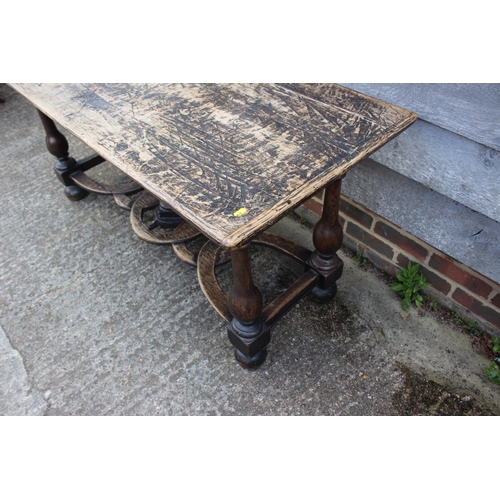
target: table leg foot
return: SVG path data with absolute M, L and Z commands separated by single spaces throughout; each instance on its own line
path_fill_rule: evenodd
M 64 192 L 67 198 L 72 201 L 78 201 L 88 196 L 89 192 L 76 185 L 65 186 Z
M 248 369 L 253 369 L 257 368 L 265 362 L 267 355 L 267 349 L 264 349 L 252 357 L 250 358 L 244 355 L 242 352 L 235 348 L 235 359 L 243 368 Z
M 251 273 L 249 254 L 248 255 L 249 245 L 231 251 L 231 256 L 233 272 L 233 284 L 228 295 L 228 306 L 232 319 L 228 326 L 228 335 L 229 339 L 236 349 L 236 358 L 240 365 L 246 368 L 255 368 L 264 362 L 266 355 L 266 347 L 270 340 L 270 330 L 267 324 L 262 319 L 262 296 L 258 288 L 254 285 Z
M 336 295 L 338 287 L 336 283 L 333 284 L 326 288 L 322 288 L 317 286 L 310 291 L 312 299 L 318 302 L 326 303 L 332 300 Z

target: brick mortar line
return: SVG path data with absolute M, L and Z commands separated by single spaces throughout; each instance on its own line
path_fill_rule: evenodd
M 352 240 L 372 252 L 386 263 L 401 269 L 397 259 L 399 253 L 412 262 L 416 258 L 394 243 L 373 231 L 377 221 L 387 224 L 402 235 L 419 244 L 427 250 L 427 257 L 420 263 L 430 271 L 450 285 L 450 289 L 446 295 L 430 285 L 428 288 L 435 297 L 440 297 L 447 308 L 460 311 L 463 318 L 476 320 L 484 330 L 491 332 L 497 332 L 499 328 L 481 315 L 473 312 L 465 307 L 452 296 L 459 289 L 470 296 L 482 305 L 496 312 L 500 312 L 499 308 L 489 301 L 499 293 L 498 284 L 478 273 L 464 264 L 452 258 L 451 264 L 479 280 L 491 285 L 492 290 L 487 298 L 478 295 L 474 292 L 428 264 L 433 255 L 447 259 L 451 258 L 417 237 L 398 227 L 370 211 L 353 202 L 352 205 L 359 208 L 373 219 L 369 229 L 340 210 L 340 214 L 345 221 L 345 227 L 349 221 L 358 227 L 369 235 L 390 246 L 394 254 L 392 259 L 382 255 L 369 245 L 362 242 L 353 236 L 348 235 Z M 351 203 L 350 199 L 345 197 L 347 202 Z
M 374 234 L 377 234 L 375 233 L 374 233 L 374 229 L 377 222 L 378 221 L 380 220 L 378 216 L 372 215 L 370 214 L 372 213 L 368 213 L 372 218 L 372 222 L 369 229 Z
M 347 222 L 351 222 L 370 235 L 376 237 L 374 238 L 381 239 L 379 235 L 361 225 L 356 221 L 350 217 L 341 212 L 341 214 L 345 221 L 347 227 Z M 360 244 L 376 254 L 377 256 L 381 257 L 394 265 L 393 259 L 389 259 L 388 257 L 381 254 L 375 249 L 369 245 L 364 243 L 357 239 L 353 236 L 343 231 L 344 234 L 347 234 L 347 236 L 356 241 L 359 241 Z M 399 247 L 395 246 L 392 242 L 385 242 L 388 240 L 382 240 L 382 242 L 388 244 L 393 251 L 397 248 L 400 252 Z M 402 267 L 396 263 L 397 267 Z
M 468 273 L 472 276 L 482 281 L 488 285 L 494 290 L 496 289 L 500 291 L 500 284 L 481 274 L 465 264 L 451 257 L 437 249 L 435 249 L 434 252 L 437 256 L 447 260 L 451 258 L 452 262 L 451 263 L 461 270 Z M 436 268 L 431 267 L 432 270 Z
M 487 302 L 489 300 L 479 296 L 451 278 L 441 273 L 432 267 L 427 265 L 427 268 L 450 285 L 450 290 L 445 294 L 432 286 L 426 287 L 428 291 L 427 295 L 431 294 L 437 298 L 441 298 L 442 304 L 449 309 L 461 311 L 459 315 L 466 319 L 474 319 L 485 330 L 489 332 L 498 331 L 498 327 L 479 314 L 474 313 L 451 296 L 459 289 L 468 294 L 484 306 L 490 308 L 494 311 L 500 311 L 495 305 Z M 401 254 L 409 260 L 414 260 L 414 256 L 408 254 L 394 243 L 388 242 L 392 249 L 396 251 L 392 259 L 382 255 L 370 246 L 358 240 L 350 235 L 346 235 L 350 238 L 372 252 L 387 263 L 401 269 L 401 265 L 396 260 L 398 254 Z M 342 215 L 346 222 L 351 222 L 361 227 L 358 222 L 347 216 Z M 378 238 L 380 236 L 370 231 L 366 230 L 366 227 L 362 227 L 367 233 Z M 383 243 L 388 240 L 382 239 Z
M 452 287 L 448 293 L 450 297 L 456 289 L 459 286 L 462 290 L 478 300 L 486 306 L 490 307 L 500 312 L 500 309 L 490 302 L 489 301 L 498 293 L 500 293 L 500 290 L 494 288 L 487 298 L 479 295 L 475 292 L 471 290 L 464 285 L 456 281 L 449 276 L 443 273 L 431 266 L 427 264 L 426 267 L 427 269 L 435 274 L 439 277 L 447 281 Z M 400 249 L 400 253 L 410 260 L 411 260 L 413 256 L 408 255 L 404 250 Z M 399 267 L 402 267 L 397 264 Z
M 342 195 L 346 201 L 365 213 L 371 217 L 372 221 L 369 228 L 364 226 L 341 210 L 340 214 L 345 221 L 345 227 L 350 222 L 364 231 L 369 235 L 388 245 L 392 250 L 394 254 L 391 260 L 386 256 L 381 254 L 374 248 L 358 240 L 353 236 L 347 235 L 352 239 L 369 250 L 389 264 L 401 269 L 401 267 L 397 261 L 398 254 L 402 254 L 406 258 L 411 261 L 415 261 L 415 257 L 404 250 L 395 243 L 374 232 L 374 227 L 378 221 L 388 225 L 403 236 L 417 243 L 427 250 L 427 257 L 420 263 L 429 270 L 445 281 L 450 284 L 450 290 L 445 296 L 454 303 L 460 306 L 462 306 L 451 297 L 458 287 L 459 288 L 486 307 L 488 307 L 496 311 L 500 311 L 490 300 L 500 292 L 498 284 L 458 261 L 452 258 L 451 264 L 463 271 L 491 286 L 492 290 L 487 298 L 482 297 L 462 284 L 457 282 L 447 275 L 439 271 L 430 265 L 430 261 L 433 255 L 449 260 L 450 257 L 412 234 L 386 220 L 380 216 L 360 205 L 346 196 Z
M 493 281 L 492 291 L 487 298 L 480 296 L 460 283 L 457 282 L 447 275 L 441 272 L 429 265 L 429 260 L 435 252 L 439 256 L 438 249 L 432 249 L 424 261 L 418 264 L 424 265 L 430 271 L 450 284 L 450 291 L 445 296 L 457 303 L 451 296 L 457 288 L 460 288 L 484 305 L 500 312 L 500 310 L 495 305 L 488 301 L 500 291 L 495 289 Z M 355 224 L 370 235 L 389 245 L 394 252 L 392 260 L 381 254 L 369 245 L 358 240 L 353 236 L 348 234 L 349 237 L 368 248 L 378 256 L 401 269 L 401 265 L 397 261 L 397 254 L 401 254 L 411 261 L 415 261 L 415 257 L 404 250 L 396 244 L 388 240 L 382 236 L 376 233 L 372 230 L 362 226 L 355 220 L 341 212 L 342 217 L 348 222 Z M 479 280 L 483 278 L 476 276 Z M 372 222 L 372 227 L 375 225 Z M 468 272 L 465 268 L 464 271 Z
M 452 264 L 467 273 L 491 286 L 493 290 L 490 294 L 488 300 L 492 298 L 491 294 L 495 295 L 495 286 L 498 290 L 496 293 L 500 293 L 499 288 L 500 284 L 483 275 L 461 262 L 448 255 L 412 234 L 390 222 L 347 197 L 343 195 L 347 201 L 357 208 L 363 211 L 372 217 L 373 221 L 370 230 L 372 235 L 377 237 L 388 243 L 398 249 L 402 248 L 380 235 L 374 232 L 373 229 L 377 220 L 391 227 L 402 235 L 422 246 L 428 251 L 428 254 L 424 260 L 423 263 L 428 265 L 429 269 L 438 272 L 435 268 L 429 265 L 430 260 L 434 254 L 446 260 L 452 258 Z M 350 221 L 358 225 L 360 224 L 350 218 L 349 219 Z
M 478 327 L 482 330 L 494 335 L 499 332 L 499 328 L 488 321 L 488 320 L 468 309 L 450 296 L 445 295 L 437 290 L 435 290 L 434 298 L 442 305 L 451 311 L 455 312 L 460 318 L 467 321 L 472 320 L 476 321 Z
M 369 230 L 372 230 L 375 224 L 375 219 L 379 217 L 377 214 L 368 210 L 364 207 L 345 195 L 341 193 L 341 198 L 344 198 L 345 201 L 350 204 L 357 208 L 368 215 L 372 218 L 372 221 L 370 225 Z M 360 224 L 356 222 L 351 219 L 350 220 L 358 224 Z M 364 229 L 367 226 L 363 226 Z
M 405 237 L 416 242 L 427 250 L 428 254 L 425 260 L 430 259 L 432 253 L 439 250 L 434 247 L 411 233 L 389 221 L 381 216 L 371 211 L 370 210 L 344 195 L 347 202 L 348 202 L 360 210 L 366 213 L 371 216 L 373 220 L 371 230 L 375 227 L 376 222 L 380 222 L 387 225 Z M 387 240 L 382 236 L 375 233 L 379 237 L 383 238 L 385 242 Z
M 402 235 L 412 240 L 415 239 L 408 236 L 402 232 L 398 228 L 387 223 L 387 221 L 378 216 L 373 218 L 373 222 L 371 232 L 372 235 L 390 246 L 394 251 L 394 256 L 392 260 L 392 263 L 401 268 L 401 267 L 397 261 L 397 257 L 398 253 L 402 254 L 412 261 L 416 260 L 415 256 L 410 254 L 397 244 L 384 237 L 383 235 L 376 233 L 374 229 L 377 222 L 381 222 L 388 225 L 397 231 Z M 428 248 L 424 247 L 427 251 L 427 255 L 423 261 L 418 264 L 424 264 L 429 261 L 432 253 Z

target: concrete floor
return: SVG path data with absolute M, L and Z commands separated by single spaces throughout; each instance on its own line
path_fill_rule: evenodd
M 195 269 L 176 260 L 170 247 L 150 245 L 138 239 L 130 229 L 127 212 L 118 208 L 111 197 L 91 195 L 80 202 L 69 202 L 52 170 L 53 159 L 45 149 L 43 131 L 35 109 L 7 86 L 0 86 L 7 102 L 0 104 L 0 204 L 3 215 L 0 228 L 1 247 L 0 320 L 0 415 L 439 415 L 500 415 L 500 389 L 484 377 L 483 368 L 489 361 L 474 350 L 465 334 L 439 322 L 433 315 L 414 309 L 406 320 L 401 317 L 400 300 L 377 275 L 361 269 L 344 254 L 345 268 L 334 303 L 322 306 L 306 298 L 274 327 L 267 362 L 254 372 L 242 369 L 235 361 L 223 322 L 204 297 L 197 282 Z M 301 269 L 281 255 L 263 248 L 251 251 L 255 280 L 267 301 L 284 289 Z M 272 230 L 310 246 L 311 230 L 290 216 Z M 68 134 L 71 155 L 79 159 L 92 151 Z M 230 266 L 218 270 L 224 288 L 230 285 Z M 108 164 L 92 175 L 114 176 L 117 172 Z

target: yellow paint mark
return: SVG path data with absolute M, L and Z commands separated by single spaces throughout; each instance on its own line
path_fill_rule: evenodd
M 247 213 L 247 209 L 246 208 L 242 208 L 238 210 L 232 214 L 236 217 L 239 217 Z

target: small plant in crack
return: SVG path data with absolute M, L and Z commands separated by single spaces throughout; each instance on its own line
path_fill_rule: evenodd
M 358 251 L 357 251 L 354 257 L 354 260 L 361 266 L 365 266 L 367 263 L 368 262 L 366 258 L 364 258 L 362 253 Z
M 472 334 L 479 337 L 480 333 L 476 326 L 476 322 L 477 321 L 473 320 L 469 322 L 464 322 L 464 328 Z
M 496 361 L 491 362 L 488 366 L 484 368 L 484 371 L 487 377 L 491 380 L 493 384 L 498 385 L 500 385 L 500 368 L 498 364 L 496 363 L 500 363 L 500 358 L 496 358 Z
M 486 367 L 484 369 L 486 376 L 490 379 L 492 383 L 496 385 L 500 385 L 500 338 L 492 337 L 489 342 L 491 349 L 492 353 L 496 356 L 492 362 Z
M 500 338 L 496 337 L 492 337 L 491 341 L 490 341 L 492 345 L 492 351 L 495 355 L 499 355 L 500 357 Z
M 419 291 L 429 284 L 421 273 L 419 273 L 419 264 L 412 265 L 409 261 L 407 269 L 402 269 L 400 273 L 396 274 L 397 282 L 392 284 L 390 287 L 393 291 L 396 291 L 399 295 L 403 297 L 402 304 L 402 309 L 405 311 L 409 311 L 410 304 L 414 302 L 417 307 L 421 307 L 424 298 L 419 293 Z
M 437 312 L 439 304 L 438 304 L 437 300 L 434 295 L 430 294 L 428 295 L 423 297 L 423 304 L 426 310 L 429 311 Z

